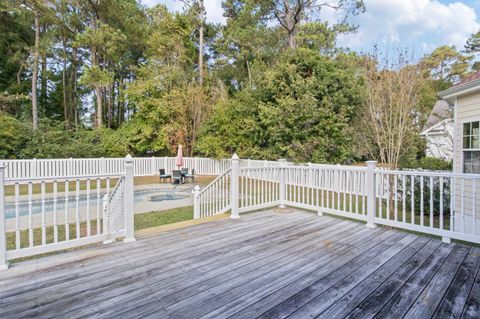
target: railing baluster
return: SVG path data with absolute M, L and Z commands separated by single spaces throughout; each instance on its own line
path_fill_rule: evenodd
M 473 233 L 476 237 L 477 233 L 477 223 L 476 201 L 476 195 L 477 191 L 476 182 L 476 178 L 472 179 L 473 196 L 472 203 L 472 210 L 473 228 Z
M 398 175 L 394 174 L 392 174 L 392 176 L 394 179 L 394 199 L 393 197 L 394 203 L 394 220 L 397 221 L 398 221 Z
M 65 180 L 64 187 L 65 206 L 64 209 L 64 220 L 65 230 L 64 228 L 65 234 L 65 239 L 67 242 L 70 238 L 69 233 L 69 222 L 68 218 L 69 218 L 68 214 L 69 208 L 69 180 Z
M 414 224 L 415 222 L 415 211 L 414 213 L 415 205 L 414 201 L 415 193 L 414 185 L 415 183 L 415 179 L 414 175 L 411 175 L 411 224 Z
M 386 219 L 389 220 L 390 218 L 390 196 L 391 198 L 390 189 L 391 186 L 390 181 L 390 174 L 385 174 L 386 182 L 385 181 L 386 185 Z
M 429 224 L 431 228 L 432 227 L 434 226 L 433 221 L 434 212 L 433 214 L 434 207 L 434 200 L 433 191 L 434 189 L 433 178 L 434 177 L 430 176 L 430 220 Z
M 54 240 L 53 238 L 54 243 L 57 243 L 58 241 L 58 227 L 57 214 L 57 210 L 58 184 L 56 180 L 53 183 L 53 222 Z
M 46 229 L 45 202 L 45 181 L 41 181 L 41 237 L 42 235 L 41 239 L 42 245 L 46 245 Z
M 86 221 L 87 233 L 87 237 L 91 236 L 91 229 L 90 210 L 90 179 L 87 179 L 86 182 Z
M 28 238 L 29 236 L 29 247 L 33 247 L 34 245 L 33 229 L 32 202 L 32 191 L 33 193 L 32 186 L 32 182 L 29 182 L 28 185 L 28 208 L 29 218 L 28 216 L 29 233 Z
M 15 238 L 16 248 L 17 250 L 21 248 L 20 227 L 20 222 L 19 201 L 19 197 L 20 195 L 19 182 L 15 183 Z
M 377 188 L 378 190 L 378 207 L 377 211 L 378 217 L 382 218 L 383 213 L 382 215 L 383 198 L 384 196 L 383 192 L 384 184 L 383 175 L 384 174 L 380 173 L 376 176 L 378 176 L 379 184 Z
M 102 224 L 100 220 L 101 212 L 100 214 L 101 208 L 101 193 L 100 195 L 101 182 L 99 178 L 97 178 L 96 181 L 97 201 L 96 223 L 96 234 L 98 235 L 104 232 L 101 229 L 101 224 Z
M 444 205 L 443 199 L 444 189 L 444 180 L 442 176 L 440 178 L 440 194 L 439 209 L 440 213 L 439 227 L 442 231 L 444 228 L 444 209 L 443 205 Z
M 76 221 L 76 237 L 77 239 L 80 238 L 80 213 L 79 209 L 80 191 L 80 182 L 78 178 L 76 181 L 76 188 L 75 193 L 76 191 L 75 197 L 76 201 L 75 205 L 76 205 L 75 217 Z
M 424 226 L 424 179 L 422 174 L 420 177 L 420 225 L 423 226 Z
M 455 226 L 454 223 L 454 218 L 456 207 L 456 178 L 454 177 L 453 176 L 450 180 L 450 217 L 449 230 L 454 230 Z
M 407 191 L 406 193 L 407 187 L 406 181 L 406 177 L 403 173 L 402 178 L 402 220 L 405 224 L 406 220 L 406 203 Z

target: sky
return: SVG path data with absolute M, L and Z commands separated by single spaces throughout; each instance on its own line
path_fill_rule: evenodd
M 430 52 L 435 48 L 441 45 L 454 45 L 462 49 L 466 40 L 471 34 L 480 30 L 480 0 L 364 0 L 366 7 L 366 12 L 349 20 L 352 24 L 359 25 L 356 33 L 340 37 L 338 43 L 342 46 L 348 47 L 356 51 L 370 52 L 375 44 L 381 47 L 407 47 L 419 54 L 424 54 Z M 207 21 L 215 23 L 225 23 L 221 6 L 222 0 L 204 0 L 207 13 Z M 141 0 L 145 5 L 152 6 L 158 3 L 166 4 L 171 10 L 181 10 L 183 4 L 178 0 Z M 338 18 L 333 10 L 323 10 L 322 18 L 334 23 Z

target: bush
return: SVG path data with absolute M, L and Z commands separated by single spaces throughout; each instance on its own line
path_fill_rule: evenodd
M 452 161 L 448 161 L 441 159 L 430 157 L 425 157 L 419 160 L 419 167 L 423 169 L 434 170 L 448 170 L 448 171 L 452 170 Z

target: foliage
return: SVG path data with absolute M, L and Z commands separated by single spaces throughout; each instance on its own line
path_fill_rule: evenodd
M 351 140 L 346 131 L 354 111 L 361 103 L 361 80 L 353 69 L 337 60 L 321 55 L 305 48 L 283 54 L 274 68 L 265 72 L 256 89 L 245 91 L 237 95 L 235 99 L 218 104 L 198 146 L 199 151 L 209 156 L 223 156 L 234 151 L 241 156 L 249 155 L 266 159 L 285 157 L 298 161 L 314 161 L 318 162 L 335 161 L 344 161 L 351 156 L 348 145 Z
M 24 146 L 26 144 L 30 134 L 30 127 L 22 123 L 13 117 L 6 114 L 0 112 L 0 159 L 13 158 L 18 158 L 20 154 L 19 153 Z
M 19 156 L 23 158 L 67 158 L 72 157 L 76 158 L 93 157 L 100 157 L 105 155 L 101 143 L 101 135 L 97 132 L 90 130 L 66 131 L 63 126 L 63 123 L 57 123 L 45 120 L 39 124 L 39 128 L 31 136 L 23 149 L 20 149 Z
M 452 170 L 452 161 L 447 161 L 442 159 L 430 157 L 423 157 L 418 160 L 410 163 L 407 163 L 409 164 L 402 167 L 405 168 L 409 168 L 414 169 L 419 168 L 427 170 L 431 170 L 450 171 Z
M 186 155 L 205 155 L 215 157 L 230 157 L 235 150 L 240 156 L 270 159 L 284 157 L 298 161 L 334 162 L 381 158 L 380 148 L 371 149 L 372 135 L 365 131 L 374 121 L 365 119 L 368 77 L 364 65 L 370 65 L 371 75 L 390 80 L 400 73 L 381 70 L 382 62 L 376 57 L 355 54 L 337 45 L 337 36 L 356 31 L 357 26 L 351 24 L 349 18 L 366 10 L 362 0 L 308 1 L 222 0 L 226 20 L 224 25 L 215 25 L 204 21 L 204 9 L 200 0 L 186 0 L 184 10 L 172 13 L 164 4 L 148 8 L 136 0 L 98 0 L 82 1 L 62 0 L 22 1 L 6 0 L 0 2 L 0 112 L 0 156 L 5 158 L 40 157 L 67 157 L 145 155 L 173 155 L 178 144 L 183 144 Z M 401 137 L 399 164 L 417 163 L 423 155 L 424 146 L 416 135 L 430 113 L 438 92 L 466 77 L 475 67 L 471 55 L 478 54 L 478 32 L 467 41 L 465 52 L 459 52 L 455 47 L 443 46 L 422 58 L 420 63 L 410 66 L 417 71 L 414 109 L 408 121 L 409 133 Z M 328 7 L 339 19 L 335 22 L 326 22 L 322 13 Z M 32 130 L 33 113 L 38 113 L 41 127 L 33 133 Z
M 471 35 L 469 39 L 467 39 L 467 41 L 465 45 L 465 50 L 467 53 L 471 53 L 476 54 L 480 53 L 480 30 L 474 34 Z

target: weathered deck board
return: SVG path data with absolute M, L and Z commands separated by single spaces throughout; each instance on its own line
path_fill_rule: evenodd
M 382 228 L 369 229 L 360 223 L 297 211 L 286 213 L 264 211 L 245 215 L 239 220 L 222 220 L 144 237 L 134 243 L 99 246 L 13 265 L 12 269 L 0 274 L 0 318 L 171 318 L 304 318 L 309 317 L 330 318 L 361 317 L 398 318 L 406 315 L 412 318 L 478 317 L 480 297 L 480 248 L 441 243 L 439 240 Z

